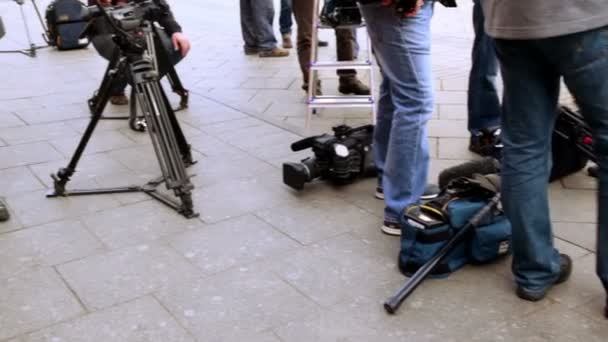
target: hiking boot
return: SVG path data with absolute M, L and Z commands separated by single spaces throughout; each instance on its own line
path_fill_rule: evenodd
M 569 279 L 572 271 L 572 260 L 568 255 L 564 254 L 560 254 L 560 273 L 558 277 L 554 283 L 542 290 L 538 291 L 532 291 L 527 289 L 522 286 L 518 285 L 516 292 L 517 296 L 522 299 L 535 302 L 543 299 L 546 295 L 549 289 L 553 286 L 564 282 Z
M 120 95 L 115 95 L 110 97 L 110 103 L 114 105 L 127 105 L 129 104 L 129 100 L 126 95 L 122 94 Z
M 431 200 L 435 198 L 439 195 L 440 190 L 438 186 L 434 184 L 427 184 L 425 188 L 425 190 L 423 194 L 420 198 L 420 200 L 426 201 Z M 383 190 L 381 187 L 377 187 L 376 189 L 375 198 L 383 200 L 384 198 Z
M 288 49 L 294 48 L 293 47 L 293 43 L 291 39 L 291 34 L 289 33 L 287 33 L 282 35 L 282 40 L 283 40 L 282 44 L 283 48 Z
M 270 57 L 285 57 L 289 56 L 289 51 L 285 49 L 277 47 L 274 48 L 269 50 L 260 51 L 259 53 L 259 57 L 265 58 Z
M 353 75 L 354 76 L 346 76 L 340 77 L 339 82 L 339 87 L 338 89 L 340 93 L 345 94 L 366 95 L 370 95 L 370 91 L 369 87 L 361 82 L 357 77 Z
M 0 198 L 0 222 L 2 222 L 6 221 L 10 218 L 10 214 L 9 213 L 8 208 L 4 200 L 5 199 Z
M 395 236 L 400 236 L 401 234 L 401 225 L 398 223 L 388 221 L 384 221 L 382 226 L 381 229 L 382 232 L 388 235 Z
M 315 96 L 322 96 L 322 92 L 321 81 L 319 81 L 321 80 L 317 81 L 316 93 Z M 302 88 L 304 91 L 308 93 L 308 83 L 304 83 L 302 86 Z
M 495 158 L 500 159 L 500 154 L 502 147 L 501 138 L 501 129 L 498 127 L 494 127 L 492 128 L 485 128 L 476 133 L 471 135 L 470 140 L 469 149 L 470 151 L 485 157 L 486 156 L 490 156 Z

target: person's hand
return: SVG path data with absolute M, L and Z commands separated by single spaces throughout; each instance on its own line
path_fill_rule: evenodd
M 405 14 L 405 16 L 409 17 L 414 16 L 418 13 L 424 4 L 424 0 L 417 0 L 416 3 L 415 8 L 411 11 Z
M 189 41 L 184 34 L 180 32 L 176 32 L 171 36 L 173 46 L 176 51 L 179 50 L 181 53 L 184 58 L 188 53 L 191 47 L 191 45 Z

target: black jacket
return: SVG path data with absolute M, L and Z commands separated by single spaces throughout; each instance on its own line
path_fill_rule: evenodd
M 161 18 L 157 21 L 165 30 L 170 37 L 174 33 L 178 32 L 182 32 L 182 29 L 175 19 L 169 5 L 166 0 L 157 0 L 159 5 L 161 8 L 163 13 Z M 88 0 L 88 5 L 95 5 L 97 1 L 93 0 Z M 104 33 L 101 31 L 107 31 L 98 26 L 96 32 L 97 33 Z M 112 4 L 116 4 L 116 0 L 112 0 Z

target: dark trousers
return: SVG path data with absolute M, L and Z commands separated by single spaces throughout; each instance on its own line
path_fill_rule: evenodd
M 309 0 L 292 0 L 293 12 L 298 26 L 297 37 L 297 50 L 300 67 L 303 74 L 304 83 L 308 85 L 309 75 L 309 67 L 311 60 L 311 51 L 313 23 L 313 1 Z M 355 37 L 353 29 L 335 29 L 336 39 L 337 57 L 338 61 L 352 61 L 354 57 Z M 347 70 L 339 70 L 337 74 L 341 77 L 355 76 L 357 71 L 349 69 Z

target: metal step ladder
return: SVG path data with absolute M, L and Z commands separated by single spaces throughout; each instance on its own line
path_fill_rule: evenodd
M 371 42 L 366 32 L 367 57 L 362 61 L 318 61 L 318 31 L 321 29 L 329 29 L 333 30 L 342 28 L 357 29 L 365 26 L 364 22 L 359 25 L 331 26 L 325 25 L 321 22 L 319 14 L 320 0 L 314 0 L 313 25 L 309 76 L 308 99 L 308 109 L 305 122 L 306 128 L 310 127 L 312 116 L 318 108 L 370 108 L 372 115 L 372 123 L 376 123 L 376 104 L 373 93 L 374 88 L 374 75 Z M 370 95 L 323 95 L 317 96 L 319 76 L 320 71 L 332 70 L 336 71 L 345 69 L 368 70 L 369 87 L 371 91 Z

